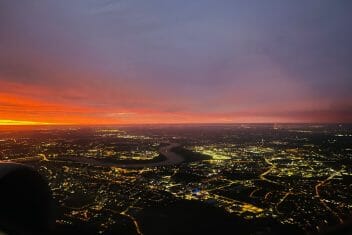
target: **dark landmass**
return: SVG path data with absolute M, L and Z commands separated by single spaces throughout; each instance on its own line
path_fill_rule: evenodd
M 255 231 L 257 235 L 261 232 L 267 234 L 298 234 L 303 232 L 295 226 L 281 225 L 270 219 L 258 219 L 250 222 L 237 216 L 225 213 L 222 209 L 213 207 L 209 205 L 195 201 L 177 201 L 168 205 L 154 205 L 147 208 L 135 217 L 141 222 L 140 225 L 146 235 L 161 235 L 168 234 L 172 235 L 189 234 L 240 234 L 238 235 L 253 234 Z
M 179 146 L 171 149 L 171 151 L 176 153 L 180 155 L 184 158 L 184 162 L 188 163 L 189 162 L 201 161 L 206 160 L 211 160 L 212 158 L 211 156 L 203 154 L 193 151 L 190 150 L 180 146 Z

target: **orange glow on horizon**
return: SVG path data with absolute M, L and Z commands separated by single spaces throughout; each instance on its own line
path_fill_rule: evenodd
M 4 120 L 0 119 L 0 125 L 3 126 L 10 126 L 14 125 L 15 126 L 19 126 L 36 125 L 59 125 L 56 123 L 38 122 L 31 121 L 27 121 L 11 120 Z
M 117 106 L 113 103 L 105 103 L 103 99 L 94 92 L 91 94 L 80 91 L 84 97 L 90 97 L 86 102 L 81 102 L 82 99 L 74 100 L 70 102 L 66 99 L 60 98 L 60 91 L 56 91 L 52 88 L 29 85 L 22 85 L 0 82 L 0 126 L 13 126 L 64 125 L 104 125 L 147 124 L 164 124 L 213 123 L 306 123 L 351 122 L 350 116 L 327 111 L 319 111 L 309 112 L 299 111 L 297 105 L 283 109 L 282 107 L 273 105 L 255 109 L 248 108 L 248 110 L 239 112 L 223 112 L 215 113 L 211 111 L 198 113 L 197 112 L 169 111 L 161 111 L 166 108 L 158 109 L 159 102 L 154 100 L 147 101 L 152 104 L 156 103 L 155 107 L 143 106 L 144 103 L 138 106 L 129 108 L 122 106 L 123 108 Z M 144 101 L 143 96 L 134 98 L 138 100 Z M 167 104 L 172 107 L 173 104 Z M 100 105 L 93 105 L 97 103 Z

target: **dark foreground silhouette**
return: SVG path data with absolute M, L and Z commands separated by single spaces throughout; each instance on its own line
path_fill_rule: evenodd
M 0 163 L 0 231 L 6 234 L 47 234 L 54 230 L 55 217 L 54 212 L 55 212 L 54 203 L 52 199 L 50 190 L 47 183 L 35 170 L 20 164 L 4 163 Z

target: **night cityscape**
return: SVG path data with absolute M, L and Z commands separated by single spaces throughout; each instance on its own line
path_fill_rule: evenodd
M 208 235 L 352 235 L 352 0 L 346 0 L 62 0 L 0 0 L 0 235 Z
M 37 128 L 33 130 L 2 131 L 0 135 L 0 159 L 29 165 L 40 172 L 48 182 L 60 212 L 55 224 L 63 231 L 74 231 L 87 234 L 171 234 L 206 233 L 237 230 L 245 234 L 316 234 L 326 231 L 349 221 L 352 216 L 352 125 L 256 125 L 252 124 L 232 125 L 205 125 L 161 125 L 106 127 Z

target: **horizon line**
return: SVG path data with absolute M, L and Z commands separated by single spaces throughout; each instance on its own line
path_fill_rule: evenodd
M 80 127 L 78 126 L 86 127 L 109 126 L 132 126 L 155 125 L 300 125 L 298 124 L 305 125 L 352 125 L 352 122 L 233 122 L 229 123 L 229 122 L 224 123 L 220 122 L 193 122 L 181 123 L 174 122 L 170 123 L 125 123 L 103 124 L 79 124 L 69 123 L 71 124 L 63 123 L 36 123 L 30 124 L 32 123 L 20 124 L 0 124 L 0 128 L 3 127 L 73 127 L 71 126 Z

